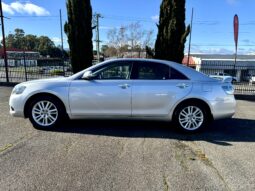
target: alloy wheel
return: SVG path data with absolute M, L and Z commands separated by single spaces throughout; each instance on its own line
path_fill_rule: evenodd
M 192 131 L 197 130 L 203 124 L 204 120 L 204 116 L 203 112 L 199 107 L 195 106 L 189 106 L 184 108 L 180 111 L 178 119 L 180 124 L 185 130 Z
M 49 126 L 53 124 L 57 121 L 58 117 L 58 110 L 57 108 L 52 102 L 48 101 L 38 101 L 33 107 L 32 112 L 32 116 L 34 120 L 38 125 L 45 126 L 45 127 Z

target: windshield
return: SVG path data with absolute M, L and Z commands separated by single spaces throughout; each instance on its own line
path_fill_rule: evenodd
M 70 79 L 76 79 L 81 78 L 81 77 L 84 73 L 85 71 L 92 70 L 109 62 L 110 61 L 105 61 L 94 65 L 79 72 L 74 74 L 73 75 L 68 77 Z

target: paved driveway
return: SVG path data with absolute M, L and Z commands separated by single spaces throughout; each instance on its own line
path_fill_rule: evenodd
M 203 133 L 195 135 L 180 135 L 167 123 L 137 121 L 133 122 L 123 121 L 99 121 L 91 120 L 70 122 L 55 131 L 40 131 L 33 129 L 28 120 L 13 118 L 8 114 L 8 100 L 11 88 L 0 87 L 0 190 L 133 190 L 251 190 L 255 190 L 255 102 L 238 100 L 237 113 L 233 119 L 223 120 L 215 122 Z

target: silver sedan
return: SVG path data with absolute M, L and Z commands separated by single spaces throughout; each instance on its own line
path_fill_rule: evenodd
M 10 97 L 9 105 L 11 116 L 29 118 L 34 127 L 40 129 L 48 129 L 53 128 L 60 124 L 64 119 L 86 119 L 90 118 L 131 119 L 137 119 L 164 120 L 173 121 L 176 127 L 187 132 L 192 132 L 200 130 L 208 124 L 211 120 L 232 117 L 235 112 L 236 102 L 233 94 L 234 90 L 230 82 L 223 82 L 216 80 L 183 65 L 167 61 L 148 59 L 118 59 L 104 62 L 86 69 L 72 76 L 65 78 L 60 78 L 37 80 L 22 83 L 15 86 Z

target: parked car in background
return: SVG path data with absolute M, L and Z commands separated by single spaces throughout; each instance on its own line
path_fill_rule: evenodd
M 234 116 L 236 103 L 233 93 L 234 93 L 233 87 L 230 82 L 224 82 L 213 79 L 188 67 L 173 62 L 167 61 L 148 59 L 118 59 L 106 61 L 66 78 L 45 79 L 25 82 L 15 86 L 10 97 L 10 112 L 12 116 L 29 118 L 35 128 L 44 129 L 50 129 L 55 127 L 62 122 L 64 118 L 77 119 L 95 118 L 128 119 L 138 119 L 161 120 L 173 121 L 176 126 L 183 131 L 190 132 L 198 131 L 207 125 L 211 120 L 215 119 L 228 118 Z
M 227 73 L 217 72 L 212 75 L 209 75 L 209 77 L 220 80 L 225 81 L 227 79 L 231 78 L 231 79 L 232 84 L 233 82 L 237 82 L 237 78 L 233 76 L 232 76 L 229 74 Z
M 246 76 L 245 75 L 245 79 L 244 77 L 245 81 L 248 81 L 250 84 L 255 83 L 255 75 L 249 74 Z

